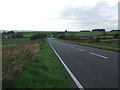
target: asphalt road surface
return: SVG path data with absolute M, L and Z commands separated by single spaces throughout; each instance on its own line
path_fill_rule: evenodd
M 118 88 L 118 54 L 120 53 L 104 50 L 102 50 L 94 48 L 78 45 L 66 43 L 62 42 L 63 41 L 56 40 L 49 38 L 48 40 L 49 42 L 64 62 L 74 75 L 83 87 L 84 88 Z

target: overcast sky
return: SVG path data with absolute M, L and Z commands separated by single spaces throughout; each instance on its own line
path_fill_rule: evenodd
M 118 27 L 118 1 L 120 0 L 0 0 L 0 30 L 31 30 L 50 31 L 62 31 L 66 30 L 73 31 L 77 31 L 89 29 L 98 28 L 104 28 L 108 30 L 115 29 L 119 28 Z

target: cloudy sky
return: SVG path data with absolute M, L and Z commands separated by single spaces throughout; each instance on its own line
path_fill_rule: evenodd
M 77 31 L 89 29 L 98 28 L 104 28 L 108 30 L 115 29 L 119 28 L 118 27 L 118 1 L 120 0 L 0 0 L 0 30 L 31 30 L 50 31 L 62 31 L 66 30 L 73 31 Z

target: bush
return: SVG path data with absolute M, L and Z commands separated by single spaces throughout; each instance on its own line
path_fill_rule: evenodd
M 11 38 L 23 38 L 23 34 L 18 32 L 19 33 L 13 33 L 11 36 Z
M 79 32 L 90 32 L 90 30 L 82 30 Z
M 64 39 L 65 37 L 65 35 L 64 34 L 61 34 L 57 35 L 57 38 L 60 39 Z
M 93 42 L 94 39 L 93 36 L 91 36 L 87 38 L 89 41 L 89 42 Z
M 94 29 L 91 31 L 105 31 L 105 29 Z
M 101 38 L 99 37 L 97 37 L 93 40 L 96 42 L 100 42 Z
M 12 31 L 8 31 L 7 34 L 14 34 L 16 32 Z
M 37 33 L 39 34 L 33 34 L 35 35 L 31 36 L 30 40 L 42 39 L 46 38 L 46 35 L 41 33 Z
M 112 36 L 115 38 L 119 38 L 120 34 L 117 33 Z

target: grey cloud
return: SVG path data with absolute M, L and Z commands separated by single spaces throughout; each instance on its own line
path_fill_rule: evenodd
M 117 8 L 117 3 L 115 6 L 111 6 L 106 2 L 101 2 L 97 3 L 94 7 L 80 7 L 82 6 L 75 7 L 71 6 L 65 7 L 62 11 L 61 9 L 60 15 L 60 19 L 63 19 L 73 21 L 68 23 L 71 25 L 73 25 L 73 28 L 75 28 L 75 26 L 79 28 L 78 29 L 82 28 L 80 27 L 84 28 L 88 28 L 90 29 L 99 27 L 98 28 L 114 29 L 117 29 L 117 27 L 113 24 L 117 23 L 117 18 L 116 18 L 112 18 L 116 16 L 117 17 L 118 14 L 117 11 L 118 13 Z
M 120 29 L 120 2 L 119 0 L 118 7 L 118 29 Z

